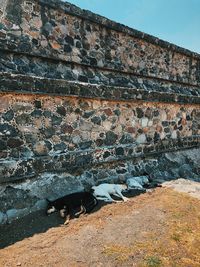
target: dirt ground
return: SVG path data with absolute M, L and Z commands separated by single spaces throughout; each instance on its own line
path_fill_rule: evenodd
M 200 198 L 200 187 L 198 183 L 182 180 L 171 183 L 167 183 L 164 187 L 155 189 L 153 192 L 147 193 L 131 198 L 129 202 L 123 203 L 110 204 L 105 206 L 93 213 L 78 219 L 71 220 L 68 226 L 62 226 L 62 220 L 56 214 L 46 218 L 43 213 L 38 213 L 32 217 L 24 218 L 22 223 L 17 222 L 0 228 L 0 240 L 1 244 L 0 257 L 0 267 L 9 266 L 29 266 L 36 267 L 40 266 L 51 267 L 81 267 L 118 266 L 157 267 L 161 266 L 178 267 L 200 267 Z

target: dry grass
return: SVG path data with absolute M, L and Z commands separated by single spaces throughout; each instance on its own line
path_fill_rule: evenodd
M 200 267 L 200 200 L 191 197 L 184 193 L 179 193 L 170 189 L 164 188 L 158 188 L 151 194 L 145 194 L 137 197 L 126 203 L 122 203 L 105 206 L 97 212 L 79 219 L 75 221 L 71 221 L 68 227 L 61 227 L 49 229 L 48 231 L 23 240 L 15 244 L 0 251 L 0 266 L 16 266 L 16 262 L 20 262 L 22 266 L 32 266 L 36 267 L 41 266 L 72 267 L 105 266 L 126 267 L 130 266 L 139 267 Z
M 137 242 L 128 247 L 124 246 L 109 245 L 104 248 L 103 252 L 108 256 L 114 258 L 117 262 L 122 263 L 129 262 L 130 260 L 138 262 L 138 267 L 157 267 L 161 266 L 172 267 L 196 267 L 200 266 L 200 201 L 182 193 L 178 193 L 173 191 L 169 191 L 168 194 L 161 195 L 158 203 L 157 204 L 165 211 L 167 220 L 163 226 L 165 230 L 162 234 L 158 236 L 155 228 L 155 232 L 146 233 L 146 237 L 144 241 Z

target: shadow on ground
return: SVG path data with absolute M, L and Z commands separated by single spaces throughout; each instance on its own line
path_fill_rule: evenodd
M 64 219 L 59 216 L 57 212 L 49 216 L 46 216 L 44 209 L 43 211 L 39 211 L 31 214 L 12 222 L 11 224 L 4 225 L 0 226 L 0 249 L 4 248 L 17 242 L 30 237 L 36 234 L 43 233 L 47 231 L 49 229 L 53 227 L 57 227 L 63 224 L 64 223 Z M 133 190 L 129 192 L 123 194 L 127 197 L 133 197 L 143 193 L 143 191 Z M 99 210 L 102 206 L 109 205 L 109 204 L 102 201 L 99 201 L 98 206 L 96 206 L 94 210 L 90 213 L 93 213 Z

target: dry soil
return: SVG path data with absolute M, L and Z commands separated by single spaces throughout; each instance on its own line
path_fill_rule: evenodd
M 105 206 L 93 213 L 78 219 L 71 220 L 68 226 L 62 226 L 62 220 L 57 215 L 46 217 L 41 213 L 37 213 L 32 217 L 25 218 L 21 221 L 0 228 L 1 234 L 0 266 L 29 266 L 36 267 L 40 266 L 53 267 L 120 266 L 125 267 L 129 266 L 148 267 L 166 266 L 173 267 L 196 267 L 200 266 L 200 199 L 200 192 L 198 183 L 182 180 L 165 184 L 163 188 L 158 188 L 150 192 L 131 198 L 129 202 L 124 203 L 110 204 Z

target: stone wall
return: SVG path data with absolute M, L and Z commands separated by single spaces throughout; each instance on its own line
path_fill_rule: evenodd
M 0 128 L 1 139 L 0 143 L 1 159 L 3 159 L 3 164 L 1 170 L 0 182 L 4 183 L 34 176 L 45 171 L 63 171 L 72 169 L 74 167 L 79 167 L 107 162 L 144 156 L 155 153 L 155 154 L 163 150 L 172 151 L 179 149 L 196 147 L 199 143 L 200 139 L 200 111 L 198 106 L 157 103 L 112 101 L 53 96 L 55 97 L 32 95 L 17 95 L 7 94 L 1 96 L 1 112 L 2 116 Z
M 53 199 L 71 192 L 87 189 L 92 185 L 103 181 L 120 182 L 131 176 L 149 173 L 154 181 L 160 181 L 182 177 L 199 179 L 200 171 L 200 56 L 194 53 L 146 34 L 142 33 L 66 3 L 55 0 L 20 0 L 14 1 L 9 0 L 1 2 L 0 13 L 0 139 L 0 223 L 32 212 L 45 206 L 45 198 Z
M 7 4 L 4 4 L 4 11 L 2 16 L 1 37 L 1 48 L 8 51 L 9 56 L 5 54 L 5 62 L 2 58 L 2 67 L 7 71 L 18 73 L 27 73 L 43 75 L 49 77 L 75 79 L 82 81 L 87 82 L 89 77 L 93 75 L 93 82 L 97 82 L 102 78 L 95 75 L 93 71 L 89 70 L 89 74 L 84 67 L 89 67 L 127 74 L 139 75 L 198 85 L 200 81 L 199 65 L 200 61 L 199 55 L 177 47 L 157 39 L 156 38 L 121 25 L 104 18 L 91 13 L 83 11 L 73 5 L 61 3 L 55 0 L 16 0 L 15 3 L 10 0 L 6 0 Z M 60 63 L 57 70 L 50 74 L 49 66 L 44 67 L 51 58 Z M 85 71 L 85 75 L 81 74 L 75 70 L 80 64 Z M 24 53 L 24 59 L 18 56 Z M 69 66 L 68 72 L 69 78 L 65 72 Z M 11 51 L 18 54 L 10 54 Z M 76 65 L 72 70 L 72 64 Z

